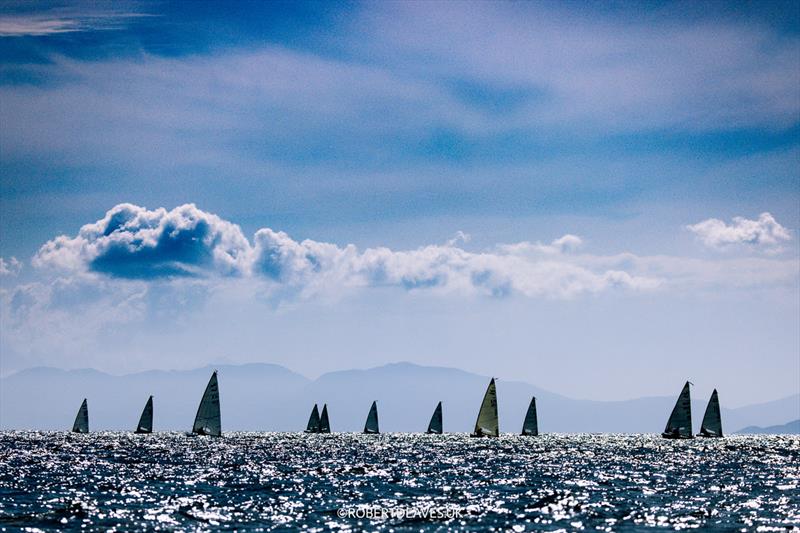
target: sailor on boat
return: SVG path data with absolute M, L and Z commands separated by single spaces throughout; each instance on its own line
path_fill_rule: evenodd
M 320 433 L 330 434 L 331 431 L 328 412 L 327 408 L 327 404 L 324 404 L 320 417 L 319 428 Z
M 474 430 L 471 436 L 476 437 L 481 437 L 485 436 L 492 437 L 499 437 L 499 429 L 495 378 L 492 378 L 488 386 L 481 404 Z
M 439 401 L 430 420 L 428 427 L 426 431 L 427 434 L 441 434 L 443 426 L 442 423 L 442 403 L 443 402 Z
M 308 421 L 306 430 L 303 432 L 308 433 L 321 433 L 320 421 L 320 417 L 317 404 L 314 404 L 311 414 Z
M 148 434 L 152 433 L 153 427 L 153 396 L 151 395 L 148 399 L 139 420 L 135 433 L 140 434 Z
M 683 387 L 669 418 L 665 428 L 661 435 L 663 438 L 672 439 L 689 439 L 693 438 L 692 431 L 691 408 L 690 387 L 691 383 L 688 380 Z
M 217 377 L 217 372 L 215 369 L 208 383 L 198 408 L 193 426 L 192 433 L 198 435 L 221 436 L 221 423 L 220 408 L 219 389 Z
M 521 435 L 526 436 L 538 436 L 539 433 L 538 428 L 538 422 L 536 406 L 536 398 L 532 396 L 523 424 Z
M 723 437 L 719 400 L 717 390 L 714 389 L 706 408 L 701 426 L 701 430 L 696 436 L 701 437 L 719 438 Z
M 87 399 L 83 399 L 73 424 L 72 432 L 77 433 L 89 433 L 88 410 L 88 406 Z
M 376 401 L 373 401 L 369 412 L 366 421 L 363 433 L 368 434 L 379 434 L 379 429 L 377 407 Z

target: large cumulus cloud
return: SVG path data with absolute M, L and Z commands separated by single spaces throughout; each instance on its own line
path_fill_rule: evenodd
M 526 242 L 499 246 L 489 251 L 471 252 L 457 246 L 459 238 L 441 244 L 400 251 L 379 247 L 360 250 L 354 245 L 343 246 L 311 240 L 296 241 L 284 232 L 266 228 L 256 231 L 252 242 L 244 236 L 239 226 L 187 204 L 168 211 L 162 208 L 152 210 L 129 204 L 120 204 L 109 210 L 102 219 L 82 227 L 75 237 L 61 236 L 46 243 L 33 259 L 36 267 L 93 273 L 113 278 L 144 279 L 187 277 L 251 277 L 308 294 L 330 289 L 389 286 L 413 290 L 431 289 L 444 292 L 459 291 L 501 296 L 515 293 L 527 296 L 564 297 L 614 288 L 650 289 L 660 285 L 657 278 L 635 275 L 623 270 L 593 267 L 570 254 L 582 244 L 578 236 L 566 235 L 548 244 Z
M 216 274 L 225 276 L 246 274 L 251 262 L 251 247 L 238 226 L 199 209 L 190 203 L 168 211 L 162 208 L 151 210 L 130 204 L 119 204 L 108 211 L 103 218 L 94 223 L 83 226 L 76 237 L 60 236 L 46 243 L 33 259 L 34 267 L 46 266 L 69 270 L 86 270 L 122 278 L 145 279 Z

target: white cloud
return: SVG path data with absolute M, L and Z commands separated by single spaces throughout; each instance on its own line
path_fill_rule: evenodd
M 752 220 L 741 217 L 734 217 L 730 225 L 721 220 L 712 218 L 685 227 L 694 233 L 703 244 L 711 248 L 721 249 L 733 246 L 742 246 L 771 251 L 780 251 L 779 244 L 791 240 L 791 233 L 774 219 L 770 213 L 765 212 L 760 215 L 757 220 Z
M 59 18 L 49 18 L 37 16 L 13 16 L 11 17 L 0 17 L 0 37 L 25 36 L 39 36 L 70 32 L 80 31 L 80 24 L 75 20 Z
M 143 279 L 183 276 L 197 276 L 212 272 L 219 275 L 244 275 L 249 268 L 251 247 L 238 226 L 197 209 L 193 204 L 187 204 L 168 211 L 162 207 L 152 211 L 130 204 L 119 204 L 107 212 L 103 219 L 83 226 L 76 237 L 60 236 L 46 243 L 34 257 L 33 264 L 37 267 L 51 267 L 64 270 L 92 271 L 120 278 Z
M 45 244 L 34 259 L 36 281 L 0 289 L 0 341 L 5 368 L 20 368 L 34 364 L 82 364 L 100 368 L 117 365 L 152 365 L 153 357 L 165 351 L 159 342 L 169 342 L 176 354 L 165 356 L 173 364 L 191 364 L 200 352 L 218 356 L 262 326 L 261 318 L 272 324 L 266 337 L 252 336 L 253 354 L 277 336 L 304 335 L 307 325 L 332 309 L 349 308 L 348 313 L 377 313 L 376 308 L 423 305 L 491 309 L 508 313 L 517 306 L 535 308 L 544 304 L 526 299 L 563 300 L 603 294 L 649 294 L 651 298 L 754 291 L 764 294 L 796 294 L 800 267 L 797 260 L 772 257 L 728 257 L 705 259 L 627 253 L 603 255 L 581 251 L 581 238 L 568 234 L 548 243 L 528 242 L 494 246 L 476 251 L 452 241 L 405 250 L 294 240 L 287 233 L 263 227 L 248 241 L 238 226 L 189 204 L 167 211 L 120 203 L 95 223 L 85 225 L 74 237 L 61 236 Z M 231 326 L 240 320 L 253 321 L 241 329 Z M 142 342 L 152 347 L 142 352 Z M 280 328 L 292 323 L 289 332 Z M 113 353 L 118 361 L 107 359 Z
M 17 258 L 12 256 L 10 259 L 6 260 L 2 257 L 0 257 L 0 276 L 16 276 L 20 272 L 22 268 L 22 264 Z
M 285 233 L 268 228 L 258 230 L 251 245 L 238 226 L 188 204 L 169 211 L 162 208 L 151 210 L 130 204 L 120 204 L 109 210 L 100 221 L 83 226 L 75 237 L 60 236 L 43 245 L 32 261 L 37 268 L 106 276 L 112 278 L 150 280 L 201 277 L 253 277 L 302 295 L 310 295 L 350 288 L 387 286 L 415 290 L 453 291 L 501 296 L 519 294 L 530 297 L 566 298 L 618 288 L 636 290 L 657 288 L 661 281 L 656 278 L 636 275 L 619 269 L 598 269 L 571 259 L 568 253 L 582 244 L 579 237 L 567 234 L 548 245 L 527 242 L 498 246 L 493 251 L 473 252 L 456 246 L 458 239 L 466 240 L 464 233 L 442 245 L 430 245 L 411 250 L 396 251 L 385 247 L 368 248 L 362 251 L 353 245 L 340 246 L 308 239 L 298 243 Z
M 469 243 L 471 239 L 470 235 L 464 232 L 459 230 L 453 237 L 446 242 L 447 246 L 454 246 L 460 242 L 465 243 Z
M 342 246 L 308 239 L 298 242 L 284 232 L 268 228 L 259 229 L 251 241 L 245 237 L 239 226 L 189 204 L 168 211 L 162 208 L 151 210 L 130 204 L 120 204 L 109 210 L 102 219 L 82 227 L 75 237 L 59 236 L 43 245 L 31 262 L 41 272 L 54 271 L 69 275 L 108 280 L 136 280 L 151 283 L 197 280 L 202 284 L 218 286 L 221 280 L 235 278 L 253 281 L 259 296 L 280 300 L 341 296 L 346 291 L 383 287 L 440 294 L 456 293 L 502 297 L 515 294 L 531 298 L 563 299 L 607 291 L 690 290 L 715 287 L 750 288 L 781 286 L 797 282 L 798 261 L 761 258 L 710 260 L 665 256 L 640 256 L 630 253 L 599 255 L 582 252 L 583 239 L 569 233 L 546 244 L 526 241 L 474 251 L 458 245 L 467 238 L 463 233 L 443 244 L 433 244 L 407 250 L 394 250 L 384 246 L 361 249 L 352 244 Z M 736 243 L 773 248 L 789 235 L 768 213 L 753 221 L 736 218 L 731 226 L 712 219 L 690 227 L 711 245 L 720 246 Z
M 96 4 L 89 6 L 57 8 L 34 12 L 24 12 L 0 16 L 0 37 L 16 37 L 29 36 L 38 37 L 65 33 L 89 31 L 121 29 L 126 24 L 127 20 L 135 17 L 150 16 L 141 13 L 118 11 L 114 10 L 112 4 Z
M 547 255 L 560 254 L 577 251 L 583 244 L 582 239 L 575 235 L 567 234 L 555 240 L 548 244 L 525 242 L 510 244 L 502 244 L 498 246 L 498 249 L 505 253 L 516 255 L 544 254 Z

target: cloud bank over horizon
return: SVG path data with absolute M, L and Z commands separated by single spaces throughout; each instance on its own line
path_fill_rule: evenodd
M 305 239 L 300 241 L 277 229 L 259 228 L 249 240 L 238 225 L 190 204 L 152 210 L 126 202 L 112 207 L 99 221 L 83 225 L 75 236 L 61 235 L 44 243 L 31 261 L 35 281 L 21 284 L 4 292 L 12 317 L 35 307 L 44 314 L 53 308 L 53 302 L 66 301 L 86 305 L 117 302 L 137 316 L 145 316 L 152 294 L 172 295 L 181 300 L 203 301 L 212 293 L 233 293 L 238 298 L 261 300 L 279 306 L 305 301 L 336 301 L 360 291 L 394 289 L 409 293 L 430 293 L 446 301 L 454 295 L 504 299 L 517 296 L 526 299 L 571 300 L 589 295 L 612 294 L 680 293 L 714 290 L 756 290 L 796 286 L 800 263 L 772 245 L 779 240 L 788 238 L 788 231 L 766 212 L 755 222 L 737 216 L 734 226 L 719 228 L 715 218 L 689 227 L 711 239 L 732 239 L 731 235 L 764 247 L 765 254 L 699 258 L 662 255 L 639 255 L 629 251 L 618 253 L 588 253 L 581 237 L 568 233 L 547 243 L 526 241 L 494 245 L 482 250 L 466 249 L 470 237 L 462 232 L 445 242 L 400 251 L 384 246 L 363 248 Z M 18 274 L 23 265 L 13 258 L 1 264 L 5 277 Z
M 152 210 L 131 204 L 118 204 L 97 222 L 84 225 L 75 237 L 61 235 L 45 243 L 31 261 L 36 268 L 69 274 L 98 274 L 114 278 L 145 281 L 179 278 L 253 278 L 284 286 L 306 295 L 330 289 L 380 287 L 400 287 L 407 290 L 436 289 L 445 292 L 456 291 L 500 297 L 515 293 L 530 297 L 569 298 L 584 293 L 595 293 L 611 289 L 648 290 L 659 288 L 661 281 L 655 277 L 636 275 L 598 263 L 591 265 L 569 256 L 583 244 L 578 236 L 567 234 L 548 244 L 524 242 L 498 246 L 488 251 L 472 252 L 457 246 L 459 240 L 467 240 L 463 233 L 444 244 L 433 244 L 410 250 L 393 250 L 387 247 L 359 249 L 351 244 L 344 246 L 307 239 L 298 242 L 284 232 L 268 228 L 257 229 L 251 243 L 238 225 L 186 203 L 169 211 L 163 208 Z
M 449 344 L 460 355 L 439 361 L 457 365 L 462 355 L 476 352 L 472 345 L 456 349 L 450 330 L 479 344 L 500 334 L 494 343 L 504 345 L 509 326 L 519 337 L 511 349 L 524 358 L 530 344 L 529 325 L 518 322 L 535 309 L 569 306 L 571 314 L 550 327 L 588 329 L 605 322 L 609 332 L 625 327 L 606 342 L 616 346 L 632 335 L 626 324 L 642 320 L 610 312 L 583 323 L 574 316 L 600 305 L 629 307 L 696 304 L 672 316 L 675 321 L 693 316 L 693 307 L 721 297 L 763 302 L 797 291 L 800 262 L 791 254 L 773 250 L 763 254 L 715 254 L 702 257 L 596 252 L 578 235 L 567 233 L 548 242 L 526 240 L 471 249 L 470 236 L 460 232 L 446 242 L 405 249 L 377 246 L 362 248 L 309 239 L 297 240 L 281 230 L 261 227 L 248 239 L 239 225 L 190 204 L 152 210 L 126 202 L 112 207 L 97 221 L 83 225 L 75 235 L 60 235 L 43 243 L 27 268 L 13 257 L 0 261 L 0 337 L 5 371 L 37 364 L 107 368 L 146 369 L 169 352 L 166 361 L 180 368 L 196 364 L 199 353 L 216 360 L 234 347 L 233 361 L 248 361 L 246 353 L 297 355 L 316 343 L 305 338 L 311 332 L 321 337 L 320 355 L 367 341 L 359 352 L 367 365 L 375 361 L 369 356 L 378 348 L 383 361 L 398 349 L 395 357 L 417 361 L 403 347 L 423 354 Z M 670 332 L 660 308 L 640 330 L 646 333 L 651 324 L 660 324 L 656 337 Z M 448 340 L 416 339 L 408 331 L 423 332 L 433 327 Z M 719 317 L 704 314 L 684 326 L 689 331 Z M 547 312 L 537 320 L 544 323 L 559 321 L 559 312 Z M 791 317 L 795 310 L 781 302 L 771 309 Z M 761 215 L 768 227 L 782 227 L 773 218 Z M 556 334 L 555 346 L 575 342 Z M 386 334 L 398 336 L 387 343 Z

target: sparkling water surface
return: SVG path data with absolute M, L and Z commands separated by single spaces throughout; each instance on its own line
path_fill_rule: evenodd
M 544 435 L 533 438 L 505 435 L 497 439 L 475 439 L 465 435 L 361 434 L 229 433 L 221 438 L 195 437 L 177 433 L 150 434 L 94 433 L 86 435 L 37 432 L 0 432 L 0 529 L 177 530 L 243 529 L 252 530 L 376 530 L 569 531 L 582 530 L 635 531 L 656 528 L 678 529 L 787 531 L 800 526 L 800 436 L 741 436 L 668 442 L 653 435 Z M 370 508 L 395 514 L 364 519 L 338 515 Z M 434 508 L 439 516 L 425 517 Z

